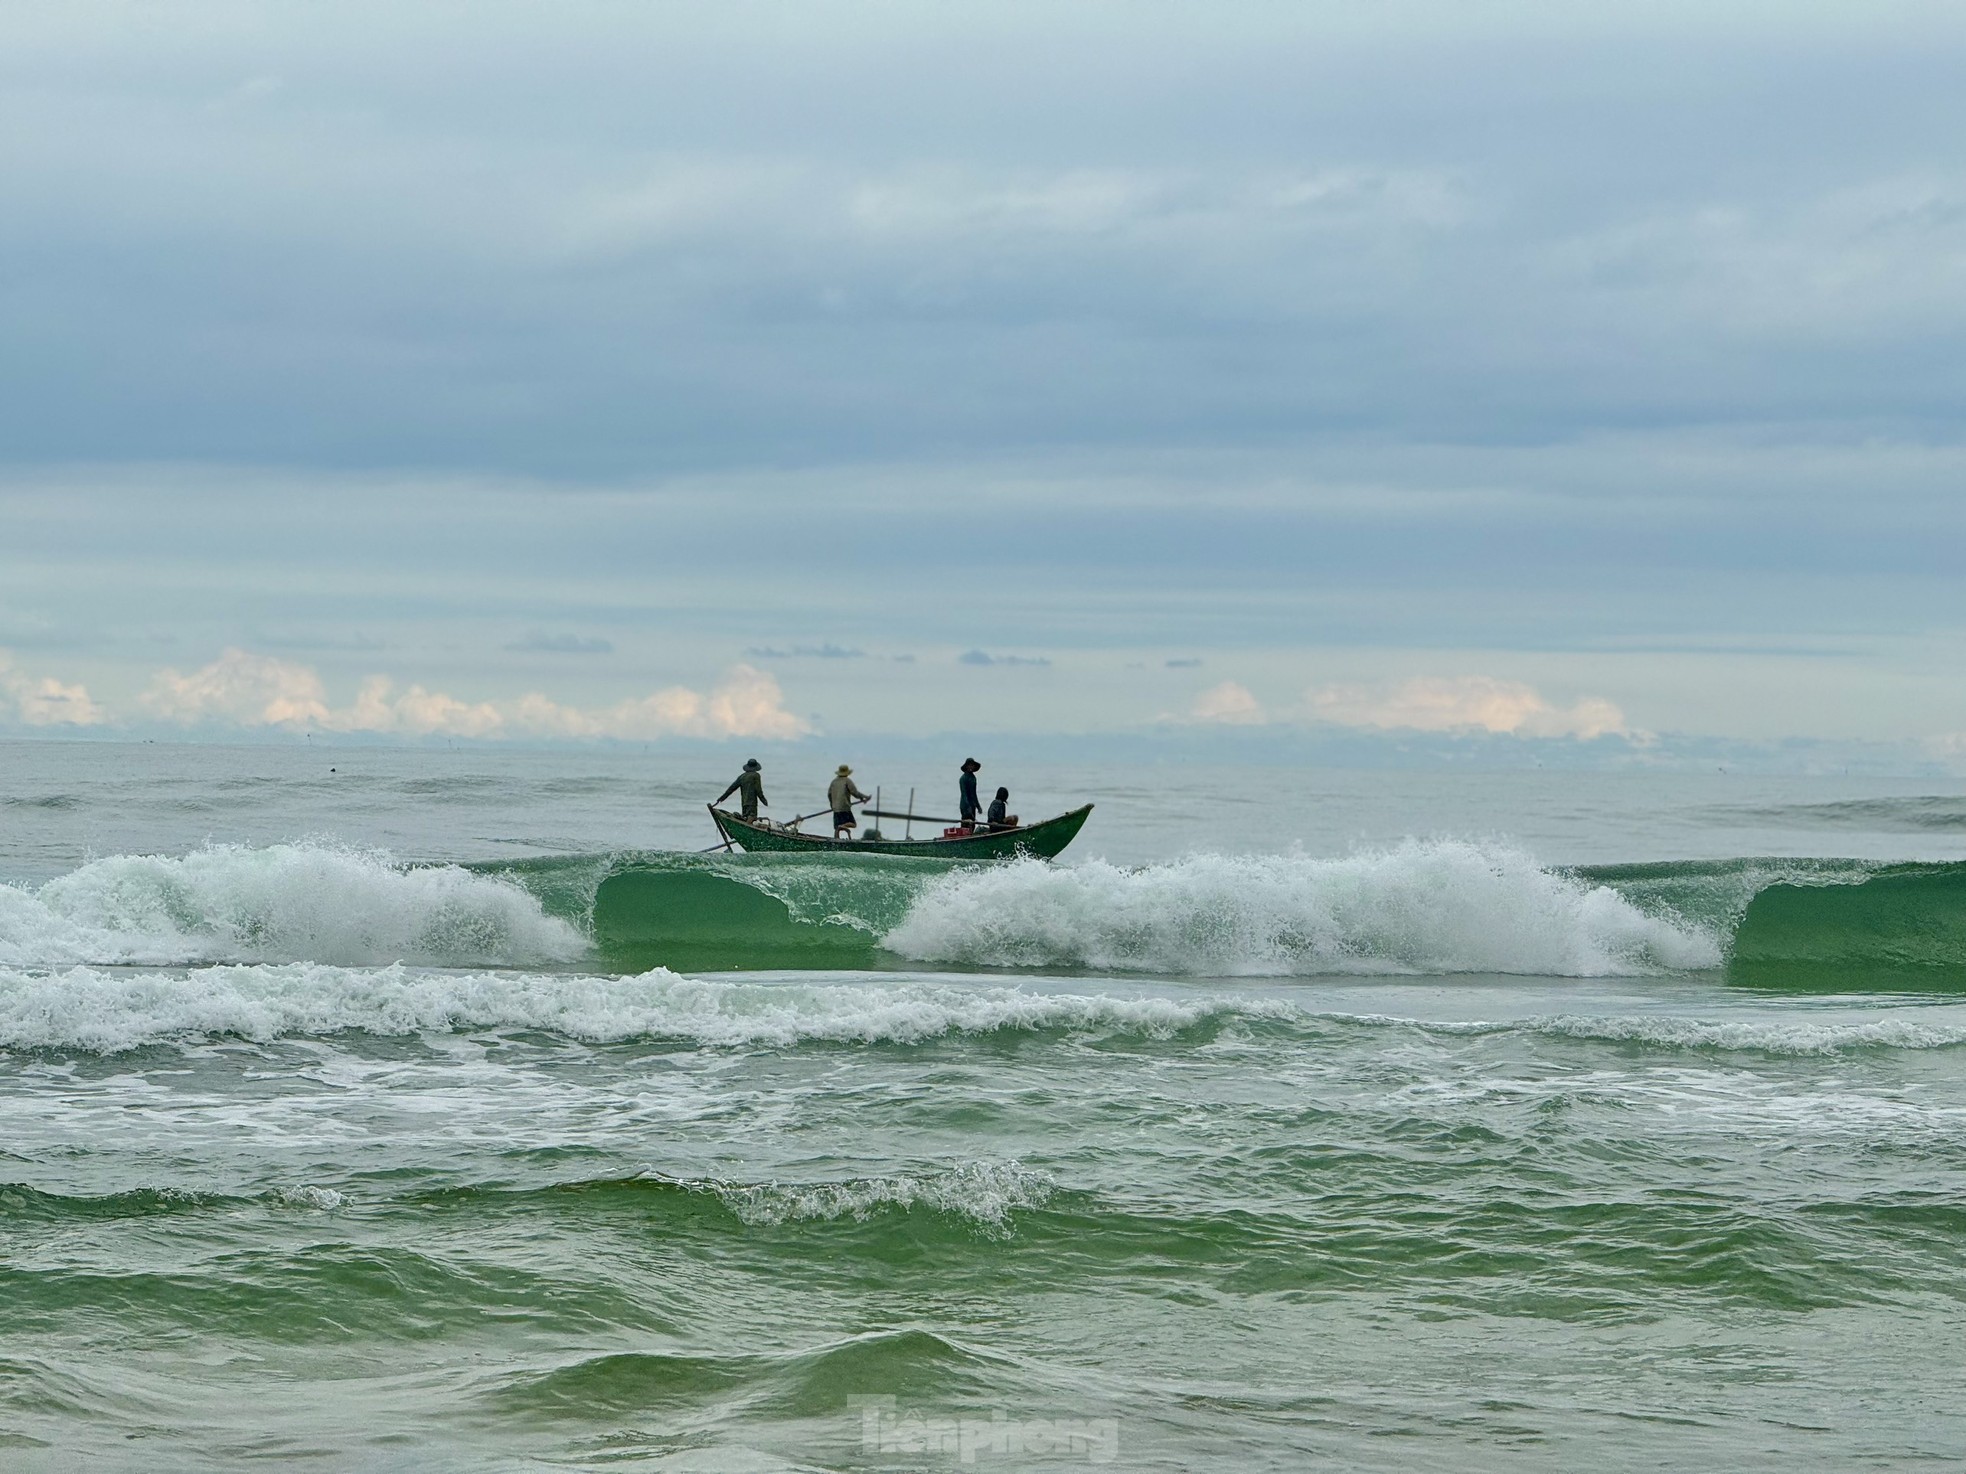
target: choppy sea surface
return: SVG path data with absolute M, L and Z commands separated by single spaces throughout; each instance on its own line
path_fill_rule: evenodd
M 715 855 L 704 809 L 736 762 L 661 754 L 0 743 L 0 1468 L 507 1470 L 628 1466 L 696 1470 L 1907 1469 L 1966 1460 L 1966 798 L 1928 780 L 1127 768 L 996 770 L 1027 817 L 1098 805 L 1059 865 Z M 816 808 L 833 753 L 768 764 L 775 813 Z M 856 772 L 932 812 L 955 775 Z

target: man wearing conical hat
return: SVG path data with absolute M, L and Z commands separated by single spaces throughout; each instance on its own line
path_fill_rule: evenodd
M 833 813 L 834 839 L 850 838 L 857 821 L 852 811 L 852 802 L 869 802 L 870 796 L 858 789 L 851 779 L 851 767 L 842 763 L 828 787 L 829 803 Z

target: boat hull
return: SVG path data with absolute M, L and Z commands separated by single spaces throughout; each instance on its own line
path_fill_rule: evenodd
M 835 839 L 747 821 L 715 807 L 709 811 L 726 840 L 750 852 L 811 852 L 862 853 L 957 860 L 1004 860 L 1026 857 L 1053 859 L 1077 836 L 1093 806 L 1089 804 L 1058 817 L 1016 829 L 946 838 L 908 839 Z

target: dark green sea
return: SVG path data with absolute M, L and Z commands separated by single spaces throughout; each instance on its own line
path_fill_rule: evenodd
M 714 855 L 703 809 L 733 763 L 662 755 L 40 744 L 0 745 L 0 1469 L 532 1470 L 626 1466 L 683 1470 L 1823 1470 L 1957 1468 L 1966 1443 L 1966 800 L 1924 781 L 1633 775 L 1031 769 L 1012 778 L 1026 815 L 1099 806 L 1062 863 L 1000 866 Z M 833 754 L 772 760 L 774 798 L 821 792 Z M 870 775 L 930 792 L 954 771 Z

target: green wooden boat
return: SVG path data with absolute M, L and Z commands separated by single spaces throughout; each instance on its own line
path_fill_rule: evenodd
M 749 821 L 711 805 L 710 814 L 728 844 L 740 846 L 748 852 L 821 851 L 864 853 L 958 860 L 996 860 L 1022 857 L 1055 858 L 1079 833 L 1094 805 L 1089 804 L 1054 818 L 1011 829 L 992 831 L 981 829 L 961 836 L 906 839 L 833 839 L 822 834 L 811 834 L 767 821 Z

